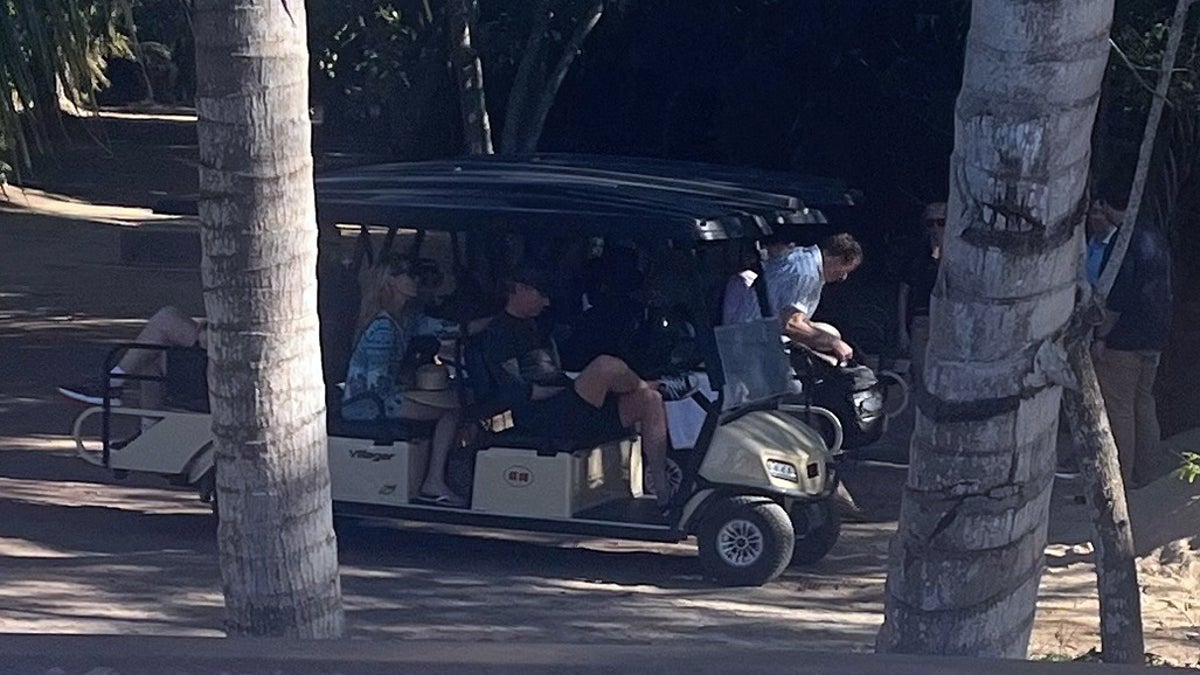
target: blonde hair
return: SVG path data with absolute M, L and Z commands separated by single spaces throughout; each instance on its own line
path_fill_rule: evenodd
M 361 290 L 360 306 L 355 331 L 355 341 L 359 338 L 370 323 L 382 312 L 386 311 L 390 313 L 396 299 L 391 283 L 392 278 L 401 274 L 411 274 L 411 261 L 402 256 L 394 255 L 380 260 L 374 265 L 364 268 L 359 274 L 359 283 Z M 410 311 L 410 303 L 406 303 L 405 310 Z M 401 317 L 394 316 L 398 321 Z

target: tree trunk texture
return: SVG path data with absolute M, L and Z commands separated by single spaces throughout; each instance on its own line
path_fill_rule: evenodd
M 932 332 L 924 380 L 927 391 L 918 392 L 918 414 L 897 534 L 892 543 L 884 622 L 876 643 L 879 651 L 1023 658 L 1027 654 L 1044 554 L 1062 384 L 1070 379 L 1065 356 L 1058 345 L 1075 304 L 1092 128 L 1107 56 L 1113 0 L 979 0 L 973 4 L 962 90 L 957 104 L 945 257 L 931 303 Z
M 1079 388 L 1067 388 L 1064 393 L 1064 409 L 1073 426 L 1072 436 L 1081 450 L 1078 457 L 1086 498 L 1091 509 L 1095 533 L 1093 539 L 1100 611 L 1102 654 L 1104 661 L 1118 663 L 1145 663 L 1145 651 L 1135 550 L 1115 441 L 1112 435 L 1097 378 L 1086 341 L 1078 338 L 1068 346 L 1069 363 L 1078 380 Z
M 489 155 L 494 153 L 489 117 L 486 106 L 482 63 L 472 44 L 472 28 L 475 11 L 473 0 L 453 0 L 448 13 L 450 24 L 450 66 L 459 92 L 460 110 L 462 118 L 464 143 L 470 155 Z
M 343 619 L 328 470 L 315 277 L 317 243 L 308 106 L 308 66 L 304 3 L 298 0 L 196 0 L 194 16 L 196 40 L 198 137 L 200 154 L 200 203 L 205 305 L 209 322 L 210 392 L 216 450 L 220 524 L 218 534 L 228 635 L 328 638 L 342 635 Z
M 536 103 L 546 68 L 547 54 L 546 35 L 549 30 L 551 17 L 551 0 L 537 0 L 533 12 L 533 22 L 507 101 L 501 140 L 501 153 L 506 154 L 517 154 L 528 145 L 526 130 L 527 119 L 532 115 L 532 108 Z

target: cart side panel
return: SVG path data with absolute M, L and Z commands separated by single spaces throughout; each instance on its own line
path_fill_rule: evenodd
M 377 444 L 370 440 L 332 436 L 328 440 L 328 451 L 332 496 L 335 501 L 391 506 L 407 504 L 417 493 L 428 456 L 427 444 L 400 441 L 387 444 Z

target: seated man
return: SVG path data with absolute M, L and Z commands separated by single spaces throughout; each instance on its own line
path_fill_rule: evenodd
M 539 328 L 535 320 L 549 305 L 550 288 L 548 275 L 537 269 L 522 269 L 511 275 L 505 283 L 506 297 L 504 309 L 480 335 L 483 363 L 498 398 L 512 409 L 515 426 L 536 435 L 576 439 L 587 442 L 614 437 L 633 429 L 639 431 L 649 472 L 655 486 L 668 486 L 666 473 L 667 431 L 662 384 L 643 381 L 623 360 L 605 354 L 592 360 L 573 381 L 563 373 L 553 339 Z M 656 495 L 659 506 L 666 508 L 671 496 L 668 489 L 658 489 Z M 668 395 L 682 396 L 683 388 L 676 387 Z

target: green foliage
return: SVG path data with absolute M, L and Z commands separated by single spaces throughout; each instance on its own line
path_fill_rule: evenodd
M 1183 463 L 1176 473 L 1181 479 L 1193 484 L 1197 478 L 1200 477 L 1200 454 L 1192 452 L 1186 452 L 1182 454 L 1183 459 Z
M 1146 86 L 1153 87 L 1167 42 L 1169 26 L 1175 3 L 1155 0 L 1125 0 L 1117 4 L 1113 22 L 1112 39 L 1118 50 L 1111 59 L 1104 90 L 1124 110 L 1145 113 L 1149 106 L 1150 93 Z M 1200 89 L 1200 44 L 1198 44 L 1197 25 L 1200 20 L 1200 13 L 1192 12 L 1176 62 L 1169 99 L 1180 105 L 1194 105 L 1198 102 L 1197 93 Z
M 28 165 L 32 152 L 42 149 L 45 143 L 47 126 L 58 118 L 56 84 L 67 99 L 78 106 L 86 105 L 97 88 L 104 82 L 103 66 L 106 56 L 128 52 L 125 28 L 127 24 L 128 0 L 0 0 L 0 111 L 0 154 L 13 165 Z
M 313 85 L 317 98 L 336 103 L 342 115 L 361 118 L 378 116 L 382 109 L 402 104 L 414 88 L 417 70 L 426 60 L 439 58 L 443 51 L 437 39 L 441 32 L 437 26 L 442 3 L 433 4 L 430 0 L 394 0 L 387 2 L 372 0 L 350 0 L 346 2 L 313 3 L 309 15 L 310 49 L 314 71 Z

